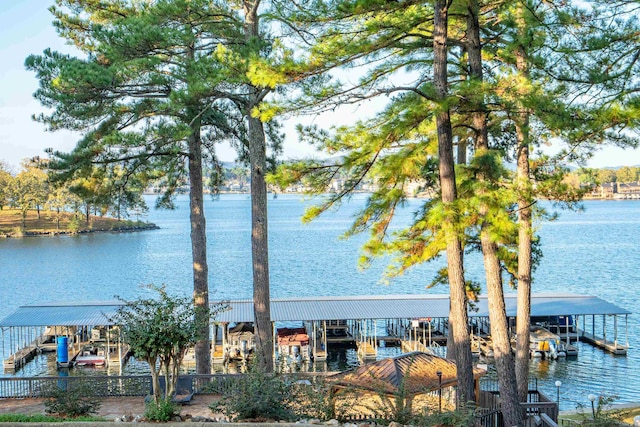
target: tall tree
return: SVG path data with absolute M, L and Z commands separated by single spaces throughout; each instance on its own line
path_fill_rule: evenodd
M 171 197 L 186 175 L 190 186 L 190 213 L 193 271 L 194 304 L 203 309 L 209 306 L 209 293 L 205 221 L 203 205 L 203 162 L 216 164 L 215 143 L 227 139 L 237 146 L 243 144 L 245 131 L 220 99 L 219 89 L 233 72 L 220 66 L 221 48 L 230 38 L 237 40 L 241 34 L 241 23 L 227 5 L 208 1 L 164 0 L 153 3 L 130 1 L 107 4 L 85 0 L 58 0 L 52 9 L 58 34 L 74 44 L 83 57 L 75 57 L 47 50 L 41 55 L 27 57 L 26 66 L 37 74 L 41 84 L 34 96 L 52 112 L 36 117 L 52 130 L 65 128 L 83 132 L 84 136 L 71 153 L 53 152 L 52 168 L 64 179 L 73 179 L 96 166 L 108 169 L 113 165 L 121 167 L 125 176 L 136 176 L 139 181 L 160 180 L 166 190 L 158 204 L 171 207 Z M 197 373 L 210 373 L 210 344 L 204 326 L 196 347 Z
M 409 3 L 337 1 L 331 2 L 318 1 L 302 13 L 297 6 L 286 23 L 293 27 L 301 22 L 308 25 L 297 32 L 313 44 L 309 61 L 322 68 L 362 66 L 362 79 L 351 85 L 320 81 L 306 88 L 292 106 L 315 111 L 346 103 L 354 103 L 380 96 L 389 100 L 388 106 L 373 118 L 336 129 L 335 136 L 313 127 L 302 128 L 301 133 L 306 140 L 331 153 L 345 153 L 334 162 L 303 162 L 282 168 L 280 177 L 285 184 L 291 180 L 304 179 L 318 192 L 325 192 L 329 181 L 335 176 L 345 176 L 345 185 L 341 191 L 328 196 L 322 204 L 307 211 L 305 221 L 342 202 L 363 180 L 374 180 L 378 187 L 368 199 L 366 207 L 358 214 L 347 235 L 369 230 L 371 237 L 364 248 L 363 261 L 366 265 L 372 256 L 392 252 L 399 254 L 397 265 L 390 266 L 389 274 L 393 276 L 414 265 L 431 260 L 446 250 L 451 269 L 435 279 L 450 285 L 452 295 L 451 329 L 455 335 L 447 349 L 457 358 L 459 381 L 458 393 L 461 404 L 473 399 L 472 365 L 467 316 L 467 284 L 464 279 L 462 260 L 462 242 L 466 219 L 455 199 L 455 165 L 446 163 L 450 158 L 442 159 L 446 185 L 440 182 L 438 151 L 438 130 L 435 117 L 447 111 L 453 99 L 446 95 L 441 98 L 436 89 L 434 63 L 434 10 L 431 2 L 413 2 Z M 420 182 L 424 189 L 443 196 L 425 202 L 411 226 L 398 233 L 389 233 L 389 226 L 396 210 L 406 200 L 409 184 Z M 440 72 L 447 76 L 449 50 L 445 42 Z M 452 145 L 445 152 L 453 156 Z
M 260 103 L 272 88 L 254 83 L 249 81 L 249 92 L 246 96 L 242 105 L 243 112 L 247 119 L 248 131 L 248 150 L 250 162 L 251 174 L 252 248 L 253 294 L 256 342 L 258 351 L 258 365 L 264 372 L 271 372 L 273 368 L 273 327 L 271 322 L 270 299 L 270 284 L 269 279 L 267 194 L 265 177 L 267 172 L 266 140 L 263 122 L 257 114 Z M 243 0 L 245 42 L 247 46 L 259 46 L 264 43 L 260 28 L 259 14 L 260 0 Z M 261 59 L 260 50 L 252 53 L 257 60 Z
M 478 211 L 480 218 L 480 240 L 484 263 L 488 301 L 492 346 L 500 389 L 501 407 L 506 426 L 522 425 L 524 417 L 520 408 L 515 373 L 515 369 L 503 290 L 502 269 L 498 246 L 495 236 L 505 218 L 502 205 L 492 206 L 496 191 L 499 191 L 499 182 L 504 175 L 501 171 L 500 161 L 496 159 L 496 154 L 490 150 L 487 117 L 487 111 L 483 97 L 484 92 L 481 88 L 483 83 L 482 49 L 480 37 L 479 5 L 477 0 L 467 0 L 466 5 L 467 52 L 469 65 L 470 87 L 479 89 L 471 104 L 473 108 L 471 115 L 475 153 L 472 163 L 472 168 L 477 168 L 478 188 Z
M 526 402 L 528 398 L 530 348 L 532 263 L 532 250 L 533 238 L 532 215 L 534 201 L 532 197 L 530 169 L 530 114 L 526 105 L 520 102 L 517 107 L 518 111 L 514 121 L 517 144 L 516 152 L 517 172 L 516 183 L 518 198 L 519 229 L 518 234 L 517 308 L 516 333 L 516 347 L 515 370 L 519 401 Z M 523 5 L 516 5 L 515 20 L 517 27 L 518 42 L 515 47 L 514 54 L 516 61 L 516 70 L 525 82 L 529 77 L 529 61 L 527 57 L 527 8 Z
M 447 102 L 449 96 L 448 79 L 448 50 L 449 0 L 436 0 L 434 11 L 433 47 L 434 53 L 434 84 L 440 103 L 436 119 L 438 141 L 440 186 L 444 212 L 443 221 L 443 228 L 446 241 L 446 251 L 451 304 L 450 315 L 450 326 L 453 330 L 453 343 L 458 371 L 459 400 L 463 403 L 474 400 L 473 395 L 473 377 L 469 378 L 468 372 L 472 372 L 472 365 L 468 324 L 466 285 L 464 278 L 463 247 L 456 218 L 456 205 L 457 195 L 450 111 Z

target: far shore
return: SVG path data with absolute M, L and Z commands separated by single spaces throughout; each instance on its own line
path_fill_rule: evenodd
M 20 210 L 12 209 L 1 209 L 0 214 L 0 237 L 13 238 L 43 236 L 72 235 L 99 232 L 129 232 L 158 229 L 157 225 L 152 223 L 132 220 L 119 220 L 111 217 L 90 215 L 88 223 L 84 215 L 63 212 L 59 213 L 50 211 L 40 210 L 40 219 L 36 210 L 28 210 L 23 228 L 22 214 Z

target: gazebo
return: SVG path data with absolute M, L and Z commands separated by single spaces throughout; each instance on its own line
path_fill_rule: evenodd
M 376 409 L 384 411 L 403 411 L 426 410 L 431 411 L 454 410 L 456 406 L 457 369 L 454 362 L 435 355 L 422 352 L 413 352 L 377 361 L 330 377 L 336 408 L 342 407 L 352 413 L 375 415 Z M 476 395 L 479 396 L 479 380 L 487 371 L 475 367 L 473 371 Z

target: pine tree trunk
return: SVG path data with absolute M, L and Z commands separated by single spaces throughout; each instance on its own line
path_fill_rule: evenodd
M 519 404 L 515 372 L 514 358 L 511 349 L 510 339 L 501 276 L 500 262 L 497 256 L 497 247 L 489 235 L 488 231 L 484 230 L 481 233 L 481 240 L 487 284 L 489 315 L 495 364 L 500 392 L 501 408 L 506 426 L 518 426 L 523 425 L 523 414 Z
M 265 178 L 266 164 L 265 139 L 262 122 L 256 118 L 249 118 L 250 157 L 251 169 L 252 241 L 253 289 L 254 314 L 256 322 L 255 327 L 255 333 L 258 356 L 258 366 L 266 372 L 273 372 L 273 333 L 270 312 L 270 293 L 268 251 L 267 195 Z
M 457 198 L 455 178 L 452 130 L 451 125 L 450 112 L 448 108 L 442 108 L 436 118 L 439 152 L 439 167 L 442 201 L 447 211 L 443 224 L 443 231 L 446 235 L 447 246 L 446 250 L 451 303 L 449 325 L 453 341 L 447 343 L 448 349 L 453 345 L 457 370 L 458 391 L 458 401 L 461 405 L 474 400 L 474 388 L 471 347 L 468 326 L 467 300 L 463 264 L 463 254 L 461 242 L 455 227 L 455 214 L 453 205 Z M 434 82 L 439 98 L 444 101 L 448 95 L 447 66 L 447 42 L 448 8 L 446 0 L 437 0 L 435 4 L 434 29 Z
M 515 123 L 518 146 L 517 159 L 518 210 L 519 214 L 518 263 L 518 293 L 516 334 L 517 338 L 516 355 L 516 376 L 518 387 L 518 394 L 521 402 L 527 401 L 529 372 L 530 346 L 532 261 L 532 240 L 533 236 L 532 221 L 532 209 L 533 201 L 530 194 L 529 139 L 529 113 L 524 106 L 520 106 L 521 110 Z M 528 65 L 524 48 L 521 44 L 515 53 L 517 70 L 526 77 L 528 77 Z M 521 16 L 519 22 L 520 32 L 524 31 L 524 23 Z
M 202 144 L 200 130 L 200 122 L 196 120 L 192 125 L 192 132 L 189 138 L 189 171 L 190 193 L 190 214 L 194 293 L 194 306 L 208 311 L 209 305 L 208 272 L 206 238 L 206 226 L 203 203 L 202 149 Z M 196 374 L 211 374 L 210 343 L 208 321 L 205 321 L 200 333 L 201 339 L 195 344 Z
M 482 222 L 480 235 L 485 271 L 493 349 L 500 390 L 500 396 L 505 425 L 510 426 L 517 426 L 522 425 L 523 419 L 519 403 L 515 373 L 515 368 L 508 328 L 501 273 L 501 265 L 498 255 L 498 245 L 493 241 L 488 228 L 490 224 Z M 483 81 L 482 58 L 479 25 L 479 9 L 477 0 L 467 0 L 467 50 L 469 61 L 470 78 L 479 84 Z M 472 116 L 472 120 L 475 136 L 476 155 L 480 156 L 488 154 L 489 145 L 488 141 L 487 114 L 485 110 L 484 102 L 481 98 L 476 103 Z M 481 204 L 479 213 L 481 218 L 485 219 L 489 210 L 488 206 Z M 480 180 L 485 174 L 481 171 L 479 175 Z
M 270 312 L 270 294 L 268 250 L 267 194 L 265 177 L 266 171 L 266 142 L 263 124 L 259 118 L 251 117 L 251 109 L 260 102 L 258 89 L 254 89 L 256 92 L 247 109 L 248 130 L 249 138 L 249 153 L 251 172 L 252 243 L 253 291 L 256 349 L 259 368 L 265 372 L 273 372 L 273 333 Z M 246 42 L 250 43 L 254 39 L 259 37 L 258 12 L 259 0 L 244 0 Z
M 523 402 L 527 401 L 530 351 L 531 299 L 532 264 L 532 224 L 531 201 L 527 194 L 525 188 L 520 188 L 518 201 L 519 211 L 518 269 L 517 296 L 517 315 L 516 334 L 517 338 L 516 355 L 516 373 L 519 399 Z M 522 129 L 527 125 L 518 124 L 516 128 L 519 146 L 517 172 L 518 182 L 526 185 L 524 181 L 529 179 L 529 161 L 528 138 L 524 136 L 527 132 Z

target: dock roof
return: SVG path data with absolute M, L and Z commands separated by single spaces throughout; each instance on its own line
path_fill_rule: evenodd
M 271 317 L 273 321 L 329 320 L 346 319 L 380 319 L 447 318 L 449 314 L 449 295 L 439 294 L 422 294 L 418 295 L 385 295 L 363 296 L 315 297 L 280 299 L 271 300 Z M 631 312 L 597 297 L 572 294 L 541 293 L 532 295 L 531 306 L 531 316 L 590 315 L 625 315 Z M 253 322 L 253 302 L 250 300 L 228 301 L 230 309 L 218 314 L 217 320 L 223 322 Z M 473 310 L 469 311 L 469 317 L 488 317 L 487 296 L 480 296 Z M 509 317 L 516 317 L 517 298 L 515 294 L 505 294 L 506 311 Z
M 273 322 L 328 320 L 368 319 L 385 319 L 446 318 L 449 314 L 449 296 L 438 294 L 412 295 L 337 296 L 327 297 L 313 297 L 273 299 L 271 305 L 271 318 Z M 90 325 L 106 325 L 122 303 L 118 301 L 101 301 L 78 303 L 56 303 L 22 306 L 0 321 L 0 327 L 61 326 Z M 543 293 L 532 295 L 531 316 L 590 315 L 627 315 L 631 312 L 597 297 L 572 294 Z M 254 322 L 253 304 L 251 300 L 226 301 L 228 309 L 218 314 L 215 319 L 220 322 Z M 488 306 L 486 296 L 481 296 L 474 309 L 469 312 L 469 317 L 488 317 Z M 513 318 L 516 314 L 516 293 L 505 294 L 507 315 Z

